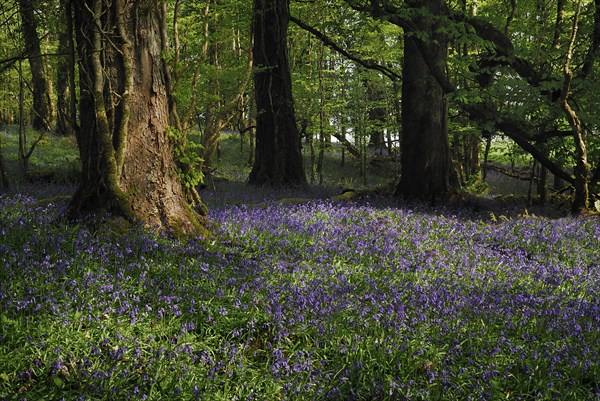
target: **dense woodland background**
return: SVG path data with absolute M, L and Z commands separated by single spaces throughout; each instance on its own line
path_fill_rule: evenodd
M 0 0 L 0 400 L 210 400 L 377 401 L 422 400 L 600 400 L 600 221 L 597 217 L 600 171 L 598 52 L 600 48 L 600 0 L 168 0 Z
M 62 137 L 77 137 L 83 176 L 71 208 L 75 214 L 92 209 L 120 210 L 123 214 L 153 207 L 151 201 L 139 204 L 126 200 L 154 190 L 127 187 L 126 183 L 160 176 L 148 170 L 176 169 L 189 202 L 202 204 L 196 190 L 207 175 L 218 176 L 223 134 L 238 136 L 240 151 L 248 150 L 249 182 L 259 185 L 333 184 L 324 180 L 324 164 L 328 156 L 341 153 L 339 188 L 370 186 L 369 171 L 384 171 L 390 178 L 389 192 L 399 197 L 434 203 L 444 199 L 462 200 L 467 192 L 485 192 L 490 170 L 525 180 L 529 201 L 546 203 L 550 196 L 570 197 L 571 212 L 579 214 L 595 208 L 600 178 L 597 54 L 600 50 L 600 1 L 533 0 L 295 1 L 182 1 L 5 1 L 1 4 L 0 117 L 5 133 L 18 133 L 19 176 L 2 162 L 2 185 L 52 174 L 38 171 L 29 162 L 39 144 Z M 156 128 L 167 138 L 176 164 L 148 164 L 145 173 L 132 168 L 147 156 L 129 156 L 129 149 L 152 141 L 142 136 Z M 150 116 L 157 110 L 152 89 L 158 80 L 164 87 L 164 118 L 153 121 Z M 343 178 L 346 162 L 359 164 L 360 176 Z M 144 76 L 161 70 L 160 80 L 151 77 L 144 90 Z M 16 156 L 0 148 L 0 155 L 11 160 Z M 100 190 L 97 182 L 116 182 Z M 113 181 L 106 169 L 122 175 Z M 181 205 L 166 205 L 162 209 L 181 209 Z M 146 49 L 154 61 L 144 61 Z

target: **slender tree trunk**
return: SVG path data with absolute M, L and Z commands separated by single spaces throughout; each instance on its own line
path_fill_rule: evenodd
M 71 216 L 108 211 L 157 229 L 171 229 L 179 235 L 209 234 L 204 228 L 205 219 L 195 213 L 187 203 L 184 190 L 176 172 L 176 166 L 167 129 L 170 122 L 172 100 L 169 91 L 169 77 L 162 57 L 166 48 L 165 8 L 160 6 L 158 1 L 153 7 L 148 1 L 116 0 L 109 3 L 102 0 L 81 0 L 74 3 L 77 45 L 80 62 L 80 106 L 81 128 L 77 137 L 82 163 L 82 181 L 70 205 Z
M 210 166 L 216 153 L 220 143 L 220 133 L 224 126 L 224 118 L 222 112 L 222 103 L 219 80 L 214 76 L 210 79 L 209 88 L 209 97 L 211 98 L 205 106 L 205 120 L 204 129 L 202 137 L 202 147 L 203 145 L 202 157 L 206 166 Z M 207 59 L 208 64 L 216 70 L 220 70 L 219 59 L 219 45 L 211 38 L 214 36 L 215 26 L 218 22 L 217 17 L 214 17 L 210 9 L 212 2 L 208 1 L 205 10 L 204 41 L 203 58 Z
M 306 138 L 305 145 L 307 144 L 309 148 L 310 156 L 310 184 L 312 185 L 316 183 L 317 164 L 315 142 L 314 136 L 312 132 L 308 133 L 305 132 L 306 136 L 304 137 Z
M 10 184 L 10 182 L 6 169 L 2 148 L 2 141 L 0 137 L 0 188 L 9 188 Z
M 383 152 L 386 148 L 385 137 L 383 126 L 384 126 L 387 113 L 387 111 L 383 105 L 383 102 L 385 98 L 385 93 L 378 87 L 378 83 L 368 80 L 367 79 L 364 83 L 366 91 L 367 101 L 369 106 L 368 113 L 368 123 L 367 127 L 369 134 L 369 147 L 379 153 Z
M 33 128 L 37 130 L 50 131 L 51 116 L 52 111 L 49 92 L 41 50 L 40 39 L 37 30 L 37 24 L 34 13 L 34 3 L 30 0 L 19 0 L 19 9 L 21 17 L 23 37 L 32 75 L 33 99 L 33 113 L 32 124 Z
M 71 0 L 60 0 L 60 26 L 58 52 L 60 55 L 58 60 L 57 75 L 57 125 L 56 130 L 59 135 L 75 135 L 77 123 L 75 77 L 75 53 L 73 35 L 73 24 Z
M 249 183 L 257 185 L 272 185 L 276 186 L 295 185 L 302 185 L 306 183 L 299 133 L 296 125 L 287 50 L 287 33 L 289 18 L 289 0 L 254 0 L 253 17 L 253 32 L 254 42 L 253 53 L 255 70 L 254 77 L 257 114 L 256 149 L 255 162 L 249 177 Z
M 574 177 L 575 196 L 572 206 L 572 213 L 577 215 L 584 213 L 588 210 L 589 204 L 589 190 L 588 186 L 590 178 L 590 167 L 587 156 L 587 147 L 584 136 L 583 125 L 576 112 L 569 102 L 569 98 L 573 76 L 570 65 L 578 29 L 578 22 L 580 14 L 582 1 L 578 0 L 577 9 L 573 21 L 573 26 L 570 40 L 563 68 L 564 76 L 561 102 L 561 106 L 572 130 L 572 134 L 575 146 L 576 163 L 574 167 Z
M 537 189 L 538 199 L 540 204 L 546 204 L 548 197 L 547 187 L 548 171 L 545 167 L 540 165 L 540 169 L 539 173 Z
M 404 199 L 418 199 L 434 202 L 436 199 L 446 197 L 449 192 L 450 157 L 447 128 L 447 101 L 443 90 L 430 71 L 428 64 L 444 65 L 447 55 L 447 39 L 436 33 L 432 21 L 417 17 L 416 22 L 420 29 L 429 35 L 432 39 L 427 43 L 420 42 L 410 33 L 405 34 L 402 92 L 402 104 L 401 177 L 395 192 Z M 445 3 L 441 0 L 426 0 L 426 5 L 431 14 L 438 15 Z M 430 53 L 436 58 L 427 63 L 418 46 L 429 46 Z
M 324 47 L 321 43 L 319 47 L 319 55 L 317 67 L 318 71 L 318 84 L 319 106 L 318 114 L 319 116 L 319 137 L 318 135 L 319 145 L 318 154 L 316 162 L 316 168 L 319 186 L 323 184 L 324 176 L 323 168 L 324 160 L 324 154 L 326 145 L 325 124 L 326 117 L 325 106 L 324 72 L 325 67 L 324 58 Z M 311 179 L 311 183 L 315 182 Z

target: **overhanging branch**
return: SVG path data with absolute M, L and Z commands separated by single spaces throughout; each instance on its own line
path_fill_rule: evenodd
M 380 72 L 392 80 L 397 80 L 401 79 L 401 76 L 389 68 L 369 60 L 365 60 L 349 52 L 341 47 L 325 34 L 316 29 L 297 18 L 290 16 L 290 21 L 294 23 L 302 29 L 310 33 L 317 38 L 324 44 L 345 57 L 368 69 L 378 71 Z
M 518 120 L 513 117 L 499 113 L 491 107 L 489 107 L 484 104 L 462 104 L 461 107 L 468 111 L 471 117 L 476 120 L 486 122 L 494 122 L 494 128 L 502 132 L 556 176 L 572 184 L 574 183 L 574 178 L 558 166 L 543 152 L 530 142 L 529 133 L 533 128 L 523 121 Z

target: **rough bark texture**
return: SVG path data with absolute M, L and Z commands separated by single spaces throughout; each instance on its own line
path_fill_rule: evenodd
M 407 32 L 404 37 L 405 43 L 403 69 L 402 104 L 401 177 L 395 192 L 405 199 L 418 199 L 433 202 L 448 195 L 449 189 L 450 158 L 447 128 L 447 103 L 443 89 L 429 68 L 429 64 L 441 65 L 445 63 L 447 51 L 447 40 L 435 33 L 435 26 L 425 18 L 416 18 L 415 22 L 419 29 L 433 39 L 425 43 L 416 38 L 413 32 Z M 439 15 L 444 2 L 440 0 L 428 0 L 420 3 L 435 15 Z M 426 53 L 420 50 L 423 46 L 429 47 Z M 425 54 L 435 59 L 425 61 Z
M 60 0 L 60 25 L 58 52 L 60 54 L 57 64 L 57 123 L 56 130 L 59 135 L 74 135 L 76 130 L 76 117 L 77 119 L 76 106 L 75 73 L 75 62 L 71 0 Z
M 253 24 L 254 42 L 253 54 L 255 70 L 254 77 L 257 114 L 256 147 L 255 161 L 249 179 L 250 184 L 280 186 L 305 184 L 306 180 L 300 146 L 300 140 L 295 118 L 291 86 L 291 77 L 288 64 L 287 43 L 287 31 L 289 19 L 289 4 L 287 0 L 254 0 Z
M 573 81 L 573 74 L 570 66 L 572 58 L 579 25 L 579 20 L 582 2 L 583 1 L 579 0 L 577 4 L 577 9 L 574 16 L 572 32 L 563 68 L 564 73 L 562 94 L 561 101 L 561 106 L 572 130 L 573 137 L 575 148 L 576 163 L 574 169 L 574 182 L 575 194 L 572 206 L 572 213 L 576 215 L 586 213 L 589 207 L 589 193 L 590 167 L 587 156 L 587 147 L 584 135 L 583 125 L 575 110 L 571 105 L 569 99 L 571 91 L 571 85 Z
M 51 104 L 45 72 L 43 59 L 41 53 L 40 39 L 37 30 L 37 25 L 34 13 L 34 3 L 30 0 L 19 0 L 19 8 L 22 24 L 22 31 L 27 54 L 29 61 L 32 76 L 33 98 L 33 110 L 32 127 L 37 130 L 49 131 L 50 127 L 52 112 Z
M 101 0 L 85 0 L 74 3 L 77 31 L 77 44 L 80 60 L 80 78 L 81 92 L 80 109 L 81 129 L 77 138 L 81 156 L 83 174 L 81 184 L 71 203 L 71 214 L 77 215 L 108 211 L 158 229 L 171 229 L 178 234 L 186 235 L 206 232 L 203 228 L 204 220 L 192 210 L 186 201 L 185 194 L 177 174 L 171 145 L 167 132 L 170 114 L 170 100 L 165 64 L 161 57 L 165 48 L 163 29 L 164 9 L 154 1 L 115 0 L 109 4 Z

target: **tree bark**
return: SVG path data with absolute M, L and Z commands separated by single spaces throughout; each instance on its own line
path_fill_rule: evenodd
M 171 229 L 177 235 L 208 235 L 205 218 L 195 213 L 187 203 L 185 193 L 177 173 L 171 144 L 167 131 L 170 122 L 171 98 L 169 91 L 169 79 L 162 56 L 166 46 L 165 23 L 165 9 L 155 1 L 133 0 L 116 0 L 109 3 L 102 0 L 81 0 L 74 3 L 77 46 L 80 62 L 80 112 L 81 128 L 77 137 L 82 163 L 82 181 L 70 205 L 70 216 L 109 212 L 160 230 Z
M 73 35 L 73 21 L 71 0 L 60 0 L 60 26 L 58 50 L 59 56 L 57 70 L 57 125 L 56 129 L 58 134 L 66 136 L 74 135 L 77 128 L 75 69 L 75 53 Z
M 34 3 L 30 0 L 19 0 L 19 11 L 21 16 L 23 37 L 32 75 L 33 99 L 33 110 L 32 127 L 37 130 L 50 131 L 50 125 L 52 118 L 52 110 L 45 71 L 42 56 L 39 36 L 37 32 L 37 24 L 34 13 Z
M 257 113 L 256 147 L 255 162 L 249 177 L 249 182 L 254 185 L 291 186 L 307 184 L 301 151 L 301 144 L 295 118 L 287 49 L 287 31 L 289 20 L 289 0 L 254 0 L 253 17 L 253 33 L 254 39 L 253 54 L 255 70 L 254 74 L 255 94 Z
M 583 125 L 576 112 L 569 102 L 569 98 L 573 76 L 570 65 L 572 57 L 578 30 L 578 25 L 582 0 L 578 0 L 577 9 L 574 16 L 572 32 L 563 68 L 564 78 L 561 101 L 561 106 L 571 127 L 575 148 L 576 163 L 574 169 L 574 182 L 575 194 L 572 206 L 572 213 L 577 215 L 587 212 L 589 205 L 589 189 L 588 185 L 590 178 L 590 166 L 588 163 L 586 142 L 584 136 Z
M 436 199 L 445 197 L 449 194 L 450 157 L 447 128 L 447 101 L 442 87 L 430 70 L 429 65 L 445 65 L 447 54 L 447 39 L 437 33 L 433 22 L 423 17 L 417 17 L 414 21 L 420 31 L 428 35 L 431 40 L 425 43 L 414 36 L 415 32 L 406 31 L 404 38 L 405 43 L 403 67 L 402 102 L 401 177 L 395 193 L 406 199 L 417 199 L 435 202 Z M 440 15 L 445 3 L 441 0 L 427 0 L 418 3 L 434 15 Z M 425 55 L 432 56 L 433 60 L 425 60 Z M 420 49 L 424 46 L 429 48 L 426 53 Z
M 3 152 L 2 147 L 2 139 L 0 136 L 0 188 L 8 188 L 10 185 L 10 181 L 9 181 L 4 160 Z

